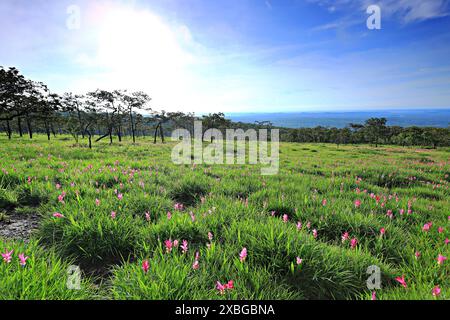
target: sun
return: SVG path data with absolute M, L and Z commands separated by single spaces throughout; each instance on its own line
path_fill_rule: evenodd
M 91 60 L 96 68 L 102 71 L 101 79 L 96 79 L 104 88 L 121 88 L 133 90 L 144 90 L 151 94 L 154 101 L 160 101 L 168 105 L 179 105 L 184 97 L 180 97 L 190 83 L 187 68 L 193 58 L 186 48 L 191 38 L 189 31 L 185 26 L 171 25 L 149 10 L 138 10 L 131 7 L 109 5 L 96 8 L 92 23 L 93 29 L 86 32 L 95 32 L 95 47 L 93 51 L 95 56 Z M 174 92 L 178 93 L 175 97 Z

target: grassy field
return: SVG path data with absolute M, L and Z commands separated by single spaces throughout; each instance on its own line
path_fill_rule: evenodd
M 342 146 L 319 144 L 280 144 L 280 174 L 262 177 L 258 165 L 174 165 L 169 158 L 173 144 L 152 144 L 150 140 L 138 140 L 136 146 L 127 141 L 109 146 L 106 142 L 95 144 L 92 150 L 74 145 L 70 137 L 60 137 L 49 142 L 41 135 L 32 140 L 15 138 L 9 142 L 3 135 L 0 139 L 0 227 L 3 237 L 0 241 L 0 299 L 372 299 L 373 290 L 366 288 L 367 268 L 373 264 L 381 268 L 381 289 L 376 290 L 376 299 L 450 299 L 450 261 L 444 259 L 449 256 L 450 216 L 449 196 L 450 149 L 431 150 L 398 147 Z M 81 290 L 68 289 L 67 284 L 69 265 L 79 265 L 82 271 Z M 29 239 L 25 230 L 33 218 L 38 226 Z M 406 289 L 396 278 L 404 276 Z

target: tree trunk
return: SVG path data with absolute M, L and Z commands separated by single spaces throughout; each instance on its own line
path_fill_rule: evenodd
M 46 132 L 49 142 L 51 138 L 50 133 L 50 129 L 48 124 L 46 120 L 45 125 Z
M 21 122 L 21 117 L 18 117 L 17 119 L 18 125 L 18 129 L 20 137 L 23 137 L 23 132 Z
M 8 139 L 11 140 L 12 132 L 11 134 L 11 129 L 10 125 L 9 120 L 6 120 L 7 126 L 7 131 Z
M 159 122 L 155 129 L 154 134 L 154 144 L 156 144 L 156 141 L 158 129 L 160 125 L 160 124 Z
M 33 137 L 33 133 L 30 119 L 28 115 L 26 117 L 27 126 L 30 139 L 34 138 Z
M 161 123 L 160 128 L 160 134 L 162 142 L 163 144 L 164 142 L 164 138 L 163 127 Z
M 133 143 L 135 143 L 135 130 L 134 126 L 133 121 L 132 111 L 130 109 L 130 122 L 132 134 Z

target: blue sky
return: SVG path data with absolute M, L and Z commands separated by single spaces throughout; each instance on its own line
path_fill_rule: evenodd
M 450 107 L 450 3 L 446 0 L 384 0 L 378 1 L 356 0 L 306 0 L 302 1 L 260 0 L 195 0 L 51 1 L 1 0 L 0 5 L 0 65 L 18 67 L 27 77 L 44 82 L 55 92 L 84 92 L 98 88 L 112 89 L 121 88 L 145 90 L 153 98 L 152 106 L 157 109 L 203 112 L 258 112 L 385 109 Z M 381 7 L 381 30 L 368 30 L 366 9 L 371 3 Z

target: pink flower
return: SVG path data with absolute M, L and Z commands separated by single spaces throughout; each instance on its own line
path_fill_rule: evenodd
M 148 221 L 150 221 L 150 213 L 147 211 L 145 214 L 145 219 Z
M 442 227 L 438 227 L 438 233 L 442 233 L 444 230 L 444 228 Z
M 322 205 L 325 206 L 326 206 L 327 202 L 327 200 L 325 199 L 322 200 Z
M 418 251 L 416 251 L 415 254 L 416 259 L 418 259 L 421 255 L 422 254 Z
M 172 215 L 170 211 L 168 211 L 167 214 L 167 218 L 169 221 L 172 217 Z
M 59 202 L 64 204 L 64 195 L 62 194 L 58 196 L 58 200 Z
M 168 253 L 172 251 L 173 244 L 171 240 L 169 239 L 167 240 L 165 240 L 165 242 L 166 252 Z
M 174 208 L 174 209 L 178 211 L 182 211 L 184 207 L 183 204 L 179 203 L 175 203 Z
M 195 222 L 195 216 L 193 212 L 191 210 L 190 214 L 189 212 L 192 222 Z
M 208 237 L 209 241 L 212 241 L 213 237 L 213 234 L 210 232 L 208 232 Z
M 239 257 L 241 262 L 244 262 L 247 256 L 247 249 L 244 247 L 240 253 Z
M 117 212 L 113 211 L 111 213 L 111 218 L 114 219 L 116 218 L 116 213 Z
M 450 241 L 447 237 L 444 241 L 445 244 L 448 245 Z
M 303 259 L 301 259 L 301 258 L 297 256 L 296 259 L 296 264 L 298 265 L 302 264 Z
M 54 214 L 53 212 L 53 217 L 58 218 L 63 218 L 64 217 L 61 213 L 55 212 Z
M 216 288 L 219 292 L 220 294 L 224 294 L 226 289 L 226 286 L 222 285 L 218 280 L 216 283 Z
M 183 253 L 186 253 L 188 250 L 188 242 L 187 240 L 183 240 L 182 243 L 181 248 Z
M 302 224 L 299 220 L 299 222 L 297 222 L 297 230 L 299 230 L 299 232 L 302 228 Z
M 372 291 L 371 301 L 372 300 L 376 300 L 376 291 Z
M 316 229 L 313 229 L 312 231 L 314 239 L 315 238 L 317 238 L 318 233 Z
M 100 204 L 100 200 L 96 198 L 95 202 L 96 206 L 99 206 Z
M 289 218 L 287 214 L 285 214 L 282 216 L 283 222 L 287 223 L 285 222 L 287 222 Z
M 347 241 L 349 238 L 349 234 L 350 233 L 346 232 L 341 236 L 342 242 L 343 242 Z
M 179 241 L 178 240 L 174 240 L 173 243 L 173 245 L 176 249 L 178 247 Z
M 401 284 L 404 288 L 407 288 L 407 285 L 405 280 L 405 276 L 403 274 L 402 277 L 396 277 L 395 280 Z
M 58 182 L 55 186 L 58 191 L 61 187 L 61 186 Z
M 428 232 L 430 229 L 432 225 L 432 224 L 430 221 L 429 223 L 425 223 L 422 229 L 423 231 Z
M 444 261 L 447 260 L 447 257 L 443 256 L 444 255 L 439 254 L 437 260 L 439 265 L 443 264 Z
M 6 252 L 1 254 L 1 256 L 2 256 L 5 263 L 10 263 L 11 261 L 12 255 L 14 251 L 14 250 L 9 251 L 11 252 L 6 251 Z
M 147 273 L 149 269 L 149 264 L 148 260 L 144 260 L 142 263 L 142 270 L 145 272 L 143 273 Z
M 22 253 L 18 255 L 20 261 L 20 265 L 23 266 L 27 265 L 26 264 L 26 260 L 30 257 L 24 255 L 23 253 Z
M 380 234 L 382 237 L 385 233 L 385 228 L 381 228 L 380 230 Z
M 359 208 L 361 204 L 361 201 L 358 199 L 354 201 L 354 204 L 355 208 Z
M 196 270 L 199 268 L 199 261 L 197 260 L 195 260 L 192 266 L 193 269 Z
M 351 241 L 351 248 L 353 249 L 357 246 L 358 242 L 357 238 L 352 238 Z
M 228 283 L 224 284 L 221 284 L 218 280 L 216 283 L 216 288 L 219 292 L 220 294 L 224 294 L 225 292 L 225 290 L 230 290 L 234 288 L 234 284 L 233 280 L 229 280 Z
M 391 219 L 393 218 L 393 214 L 392 210 L 388 210 L 386 215 Z
M 440 295 L 441 291 L 440 287 L 437 284 L 432 290 L 432 294 L 434 297 L 438 297 Z
M 119 193 L 117 196 L 118 200 L 122 200 L 123 198 L 123 194 Z

